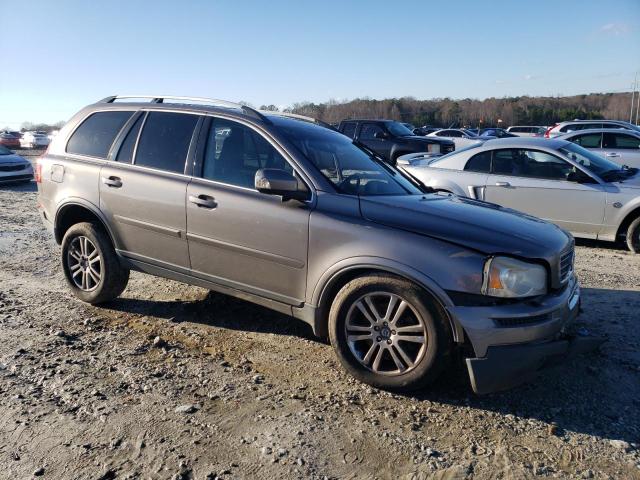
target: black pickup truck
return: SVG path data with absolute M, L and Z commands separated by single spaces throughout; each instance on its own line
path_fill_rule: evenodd
M 447 154 L 455 150 L 455 145 L 452 141 L 433 137 L 418 136 L 401 123 L 390 120 L 343 120 L 337 129 L 345 135 L 361 143 L 383 157 L 390 163 L 395 165 L 398 157 L 405 154 L 424 152 Z

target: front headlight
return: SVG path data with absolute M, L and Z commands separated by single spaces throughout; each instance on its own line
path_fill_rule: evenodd
M 483 284 L 482 291 L 485 295 L 497 297 L 515 298 L 536 296 L 547 293 L 547 271 L 543 266 L 518 260 L 513 258 L 505 257 L 493 257 L 485 262 Z

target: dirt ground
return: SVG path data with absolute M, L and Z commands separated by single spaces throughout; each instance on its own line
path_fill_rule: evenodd
M 99 308 L 80 303 L 67 291 L 59 263 L 59 251 L 37 216 L 35 185 L 0 187 L 0 478 L 103 479 L 324 478 L 481 479 L 546 477 L 640 479 L 640 256 L 605 244 L 578 242 L 577 271 L 583 286 L 582 327 L 610 338 L 598 354 L 582 357 L 541 374 L 535 383 L 503 393 L 479 398 L 471 393 L 463 369 L 449 371 L 433 388 L 414 396 L 393 395 L 356 382 L 341 370 L 330 346 L 315 339 L 306 325 L 260 307 L 164 279 L 134 273 L 121 299 Z

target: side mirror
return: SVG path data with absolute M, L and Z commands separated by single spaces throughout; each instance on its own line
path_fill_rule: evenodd
M 285 170 L 272 168 L 260 169 L 256 172 L 254 182 L 255 188 L 260 192 L 266 194 L 282 196 L 283 201 L 291 199 L 301 200 L 306 200 L 310 197 L 307 189 L 300 185 L 299 181 L 290 173 Z
M 374 138 L 379 139 L 385 139 L 387 138 L 387 134 L 385 132 L 381 131 L 378 131 L 374 133 Z
M 576 170 L 571 172 L 567 175 L 566 180 L 570 182 L 580 183 L 584 184 L 585 183 L 594 183 L 594 181 L 591 177 L 580 170 Z

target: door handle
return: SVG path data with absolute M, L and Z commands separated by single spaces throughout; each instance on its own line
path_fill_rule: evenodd
M 495 182 L 495 185 L 499 187 L 511 187 L 511 184 L 509 182 L 497 181 L 499 182 Z
M 212 196 L 204 195 L 202 194 L 197 196 L 193 195 L 189 195 L 188 200 L 199 207 L 213 209 L 217 207 L 217 204 Z
M 609 153 L 606 153 L 605 156 L 608 157 L 620 157 L 620 154 L 613 152 Z
M 120 178 L 115 176 L 111 176 L 109 177 L 102 177 L 102 182 L 106 185 L 110 187 L 116 188 L 120 188 L 122 186 L 122 182 Z

